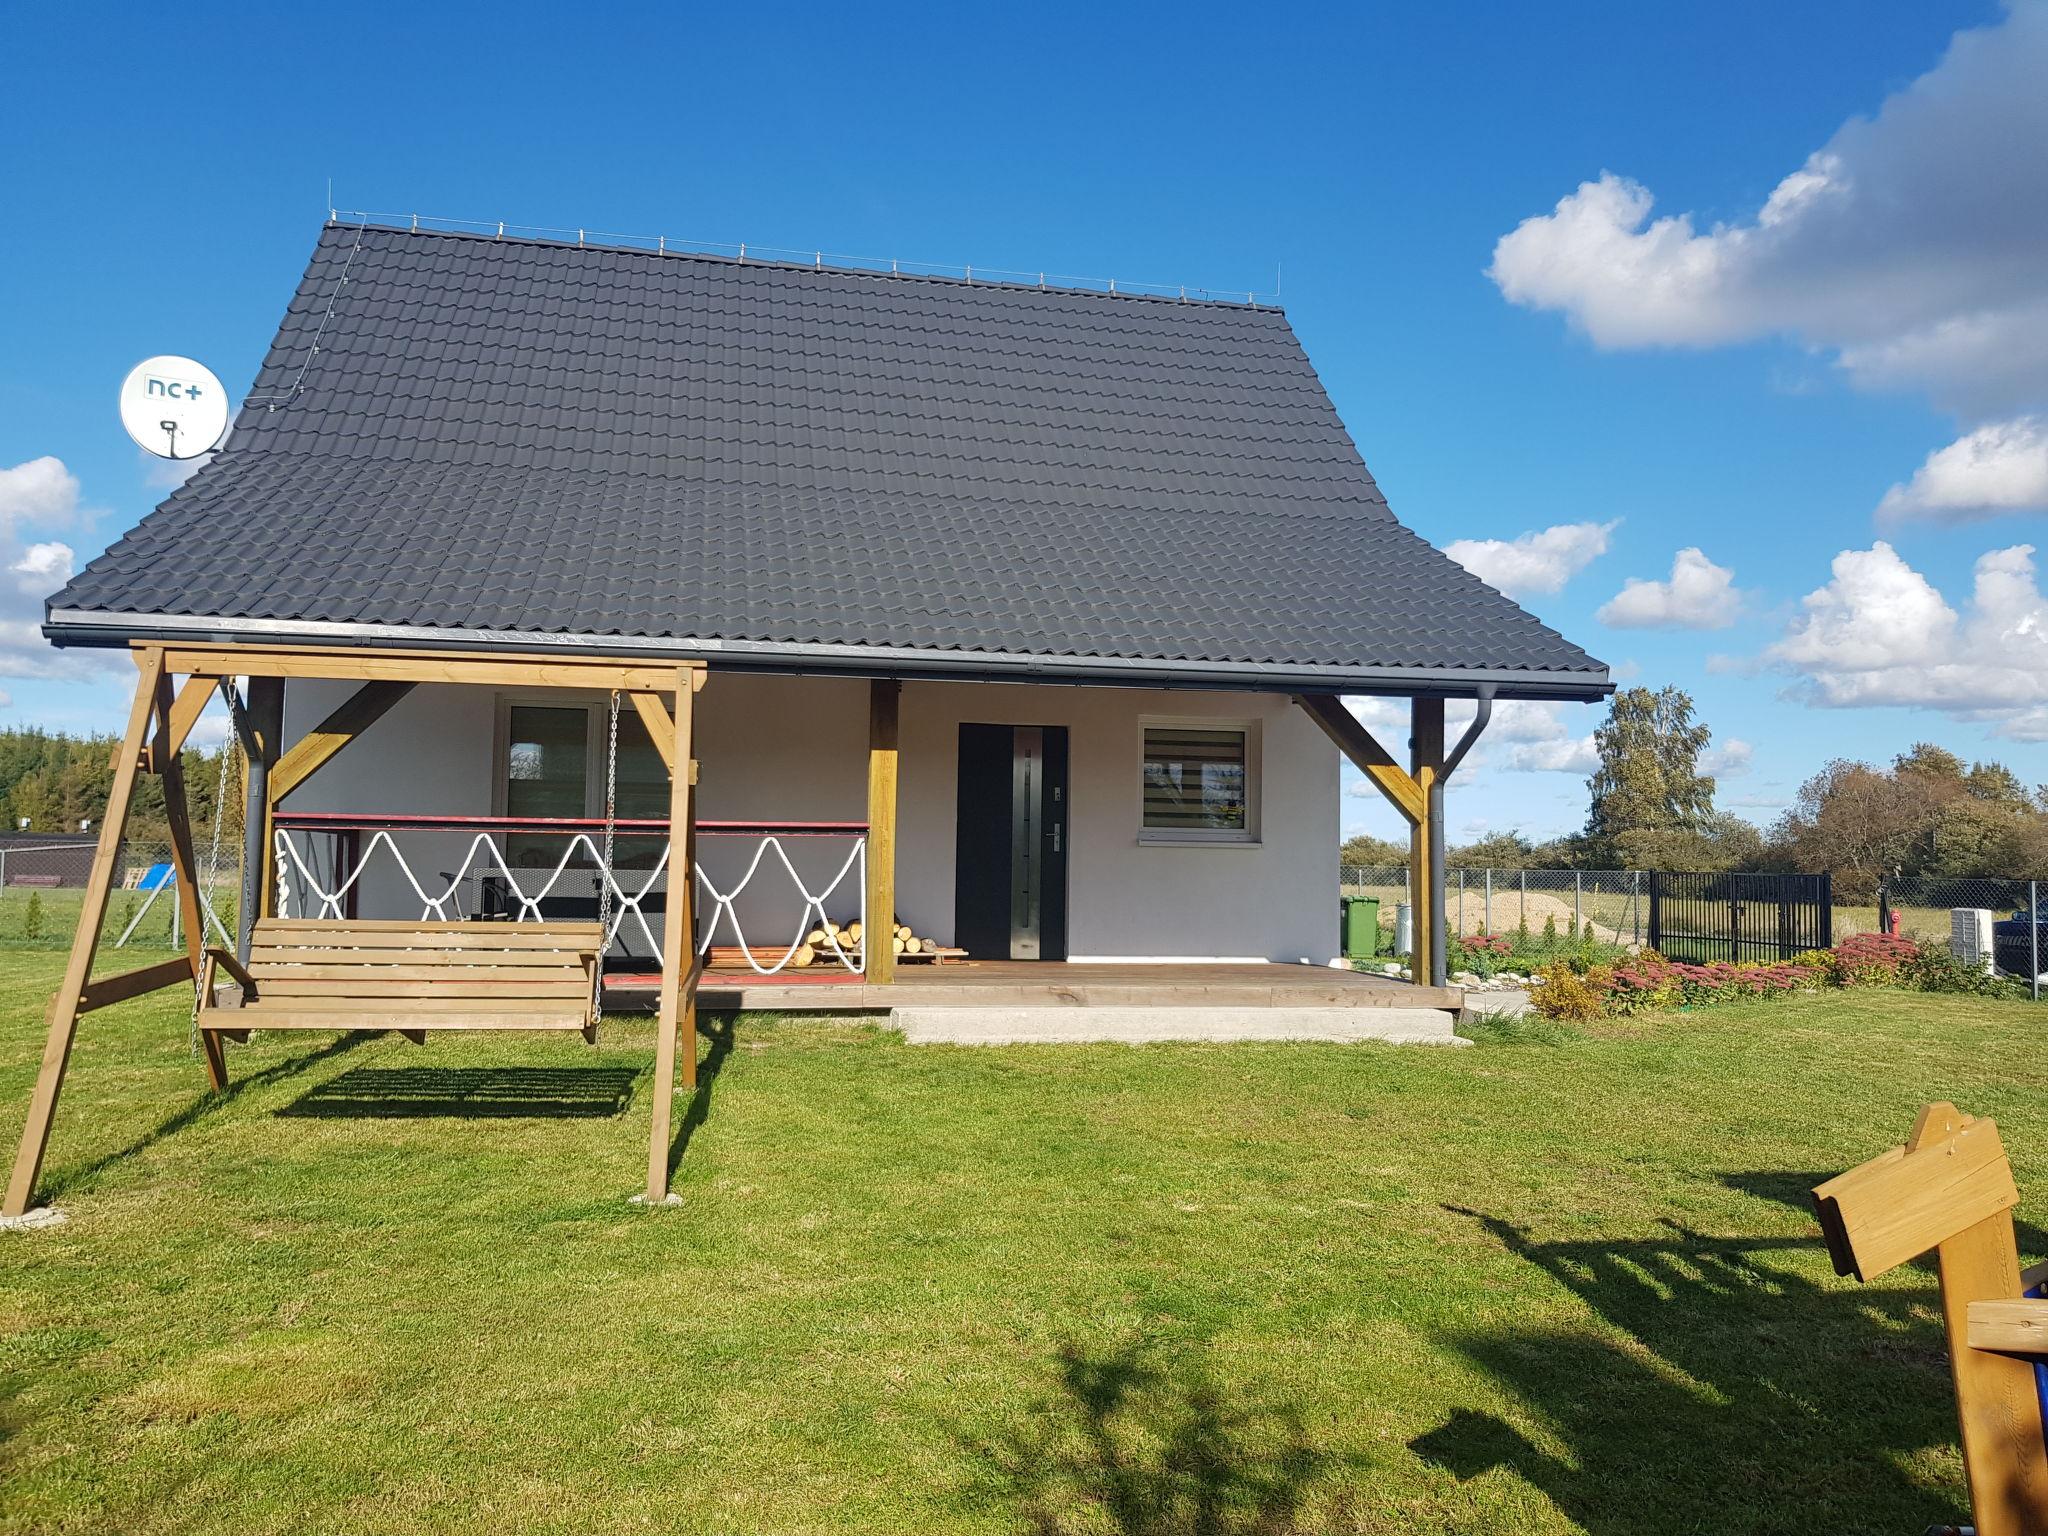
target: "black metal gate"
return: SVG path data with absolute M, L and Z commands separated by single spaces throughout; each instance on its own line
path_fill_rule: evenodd
M 1686 873 L 1652 872 L 1649 876 L 1648 945 L 1672 959 L 1698 963 L 1714 961 L 1783 961 L 1805 950 L 1832 947 L 1831 877 L 1826 874 Z

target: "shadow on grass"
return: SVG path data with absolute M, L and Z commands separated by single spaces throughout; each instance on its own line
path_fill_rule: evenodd
M 1714 1176 L 1724 1185 L 1752 1196 L 1785 1205 L 1809 1217 L 1815 1216 L 1811 1190 L 1845 1169 L 1806 1172 L 1779 1170 L 1724 1171 Z M 2017 1239 L 2022 1254 L 2048 1255 L 2048 1230 L 2014 1216 Z M 1931 1253 L 1914 1261 L 1914 1266 L 1930 1275 L 1937 1274 L 1936 1262 Z M 1820 1241 L 1817 1223 L 1814 1241 Z
M 1513 1394 L 1536 1438 L 1557 1442 L 1552 1450 L 1493 1414 L 1465 1409 L 1410 1444 L 1415 1454 L 1464 1481 L 1500 1466 L 1519 1474 L 1592 1536 L 1638 1536 L 1645 1531 L 1690 1529 L 1777 1533 L 1899 1532 L 1953 1519 L 1960 1501 L 1937 1483 L 1953 1476 L 1956 1430 L 1935 1298 L 1929 1289 L 1862 1291 L 1814 1279 L 1820 1239 L 1712 1237 L 1666 1221 L 1664 1235 L 1636 1241 L 1533 1241 L 1525 1230 L 1475 1212 L 1459 1211 L 1583 1300 L 1607 1327 L 1497 1330 L 1453 1335 L 1444 1342 Z
M 729 1058 L 734 1044 L 738 1016 L 728 1014 L 711 1021 L 699 1018 L 699 1033 L 711 1041 L 710 1049 L 699 1062 L 697 1082 L 670 1150 L 668 1170 L 673 1179 L 691 1141 L 702 1128 L 709 1116 L 716 1079 Z
M 978 1470 L 966 1499 L 975 1506 L 1004 1508 L 1033 1536 L 1068 1536 L 1112 1530 L 1120 1536 L 1292 1536 L 1349 1527 L 1342 1496 L 1320 1486 L 1345 1460 L 1312 1444 L 1294 1410 L 1236 1402 L 1198 1355 L 1134 1345 L 1094 1357 L 1070 1347 L 1059 1355 L 1059 1397 L 1040 1405 L 1030 1420 L 1002 1437 L 970 1440 L 965 1447 Z
M 571 1068 L 527 1067 L 451 1067 L 355 1068 L 318 1085 L 274 1113 L 281 1117 L 345 1119 L 450 1118 L 457 1119 L 587 1119 L 616 1117 L 629 1106 L 638 1072 L 632 1068 L 595 1066 Z
M 241 1095 L 250 1090 L 294 1078 L 379 1036 L 371 1032 L 358 1031 L 340 1035 L 311 1051 L 285 1059 L 242 1077 L 231 1077 L 228 1087 L 218 1093 L 204 1093 L 133 1141 L 90 1162 L 54 1175 L 46 1173 L 41 1186 L 42 1197 L 53 1204 L 62 1195 L 81 1187 L 108 1168 L 139 1155 L 158 1142 L 178 1133 L 233 1103 Z M 231 1074 L 236 1060 L 231 1051 L 228 1060 Z

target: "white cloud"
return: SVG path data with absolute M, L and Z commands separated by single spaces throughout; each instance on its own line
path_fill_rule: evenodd
M 1539 531 L 1526 532 L 1511 540 L 1489 539 L 1458 539 L 1445 546 L 1445 554 L 1500 591 L 1511 596 L 1558 593 L 1571 577 L 1607 551 L 1612 530 L 1618 525 L 1619 519 L 1605 523 L 1590 522 L 1556 525 Z
M 79 509 L 80 484 L 59 458 L 45 455 L 0 471 L 0 532 L 11 532 L 18 523 L 61 524 L 69 522 Z
M 1702 771 L 1720 778 L 1737 777 L 1747 773 L 1752 765 L 1754 750 L 1752 744 L 1740 738 L 1731 737 L 1709 748 L 1701 754 L 1700 765 Z
M 2018 5 L 1996 25 L 1958 33 L 1936 67 L 1887 98 L 1874 116 L 1852 118 L 1779 185 L 1751 220 L 1698 229 L 1689 214 L 1651 219 L 1652 195 L 1636 182 L 1607 172 L 1561 200 L 1552 213 L 1527 220 L 1497 244 L 1490 274 L 1511 302 L 1562 311 L 1600 346 L 1713 345 L 1785 332 L 1834 354 L 1862 381 L 2006 399 L 2037 393 L 2048 354 L 2048 202 L 2040 195 L 2040 156 L 2048 142 L 2048 5 Z
M 2048 742 L 2048 705 L 2038 705 L 2007 718 L 1999 727 L 1997 733 L 2011 740 L 2026 743 Z
M 2033 546 L 2018 545 L 1985 553 L 1975 564 L 1972 594 L 1960 612 L 1884 541 L 1867 550 L 1845 550 L 1833 560 L 1831 581 L 1807 596 L 1782 638 L 1764 652 L 1766 661 L 1800 676 L 1799 693 L 1810 702 L 1829 707 L 1898 706 L 1938 710 L 1954 718 L 1983 721 L 2024 740 L 2048 692 L 2048 604 L 2036 581 Z
M 1629 577 L 1618 594 L 1598 610 L 1596 617 L 1603 623 L 1615 628 L 1676 628 L 1700 630 L 1724 628 L 1736 622 L 1743 600 L 1733 584 L 1733 570 L 1714 564 L 1698 547 L 1689 547 L 1677 551 L 1668 581 Z
M 39 600 L 47 597 L 70 580 L 75 568 L 75 553 L 67 544 L 52 541 L 36 543 L 28 546 L 20 558 L 7 568 L 17 579 L 17 586 L 23 594 Z
M 1560 772 L 1584 775 L 1592 773 L 1598 765 L 1597 745 L 1591 734 L 1582 737 L 1516 745 L 1510 750 L 1506 765 L 1510 770 L 1525 772 Z
M 1981 426 L 1955 442 L 1932 453 L 1908 483 L 1893 485 L 1878 506 L 1878 519 L 1891 524 L 1916 519 L 1953 523 L 2014 512 L 2048 510 L 2048 419 L 2036 416 Z
M 0 470 L 0 559 L 10 580 L 0 583 L 0 676 L 39 678 L 84 678 L 114 667 L 113 653 L 58 652 L 40 634 L 43 601 L 72 577 L 75 553 L 67 543 L 46 539 L 30 541 L 33 532 L 78 521 L 82 513 L 79 481 L 58 458 L 43 456 Z

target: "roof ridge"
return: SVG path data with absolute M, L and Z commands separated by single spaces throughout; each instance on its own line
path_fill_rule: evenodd
M 737 243 L 735 256 L 669 241 L 666 236 L 631 236 L 599 231 L 598 238 L 558 239 L 549 236 L 570 231 L 486 221 L 459 220 L 423 215 L 403 215 L 332 210 L 324 228 L 391 233 L 410 237 L 464 240 L 491 244 L 643 256 L 657 260 L 684 260 L 738 268 L 931 283 L 965 289 L 1083 296 L 1097 299 L 1143 301 L 1238 312 L 1286 315 L 1277 295 L 1246 290 L 1244 300 L 1222 296 L 1240 291 L 1199 285 L 1171 285 L 1041 274 L 1038 283 L 1003 281 L 1029 275 L 1012 269 L 985 267 L 978 270 L 999 276 L 976 278 L 973 264 L 962 264 L 963 276 L 932 270 L 902 270 L 902 261 L 893 257 L 885 271 L 881 259 L 818 252 L 812 262 L 765 259 L 747 254 L 750 249 L 798 255 L 793 249 Z M 655 247 L 622 243 L 635 240 L 656 240 Z M 940 263 L 910 262 L 911 267 L 934 268 Z M 430 226 L 474 224 L 474 229 Z M 1145 291 L 1171 288 L 1174 292 Z

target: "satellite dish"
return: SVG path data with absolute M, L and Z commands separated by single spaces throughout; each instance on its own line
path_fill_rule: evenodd
M 126 432 L 148 453 L 171 460 L 192 460 L 212 450 L 224 436 L 228 421 L 228 397 L 218 378 L 202 364 L 181 356 L 161 355 L 139 362 L 128 374 L 120 390 L 120 415 Z

